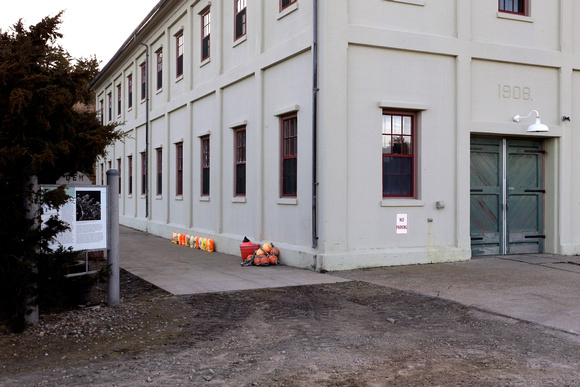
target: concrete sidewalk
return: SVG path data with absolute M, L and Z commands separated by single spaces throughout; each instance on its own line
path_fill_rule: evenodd
M 443 298 L 490 312 L 539 324 L 580 335 L 580 257 L 559 256 L 547 254 L 485 257 L 464 262 L 390 267 L 355 270 L 325 274 L 286 266 L 264 267 L 241 267 L 241 257 L 215 252 L 211 253 L 173 244 L 168 240 L 124 227 L 120 227 L 120 264 L 122 268 L 175 295 L 331 283 L 358 280 L 407 291 Z
M 258 267 L 241 267 L 241 256 L 234 256 L 215 252 L 211 253 L 171 243 L 170 239 L 165 239 L 125 227 L 120 226 L 120 266 L 135 275 L 175 295 L 267 288 L 328 283 L 344 282 L 349 280 L 334 276 L 286 266 Z
M 494 313 L 535 323 L 580 335 L 580 256 L 562 256 L 546 254 L 517 255 L 477 258 L 464 262 L 378 268 L 335 273 L 342 278 L 357 280 L 446 299 Z

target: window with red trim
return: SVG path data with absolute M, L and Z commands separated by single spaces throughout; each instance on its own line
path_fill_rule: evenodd
M 113 101 L 112 92 L 109 92 L 108 95 L 108 121 L 112 121 L 112 111 Z
M 208 9 L 203 13 L 201 15 L 201 19 L 202 23 L 201 24 L 202 28 L 201 41 L 201 60 L 204 61 L 210 57 L 210 10 Z
M 120 116 L 121 114 L 121 108 L 122 102 L 121 104 L 122 99 L 122 95 L 121 84 L 118 84 L 117 87 L 117 116 Z
M 383 197 L 414 197 L 415 165 L 415 154 L 414 150 L 416 113 L 398 112 L 383 111 L 382 135 L 383 163 Z
M 183 75 L 184 63 L 184 39 L 183 32 L 180 32 L 176 37 L 176 77 L 179 77 Z
M 157 51 L 157 90 L 158 90 L 162 89 L 163 83 L 163 52 L 164 51 L 161 50 Z
M 235 10 L 234 9 L 235 17 L 235 40 L 236 40 L 246 35 L 246 14 L 247 0 L 234 0 L 234 4 Z
M 176 146 L 176 196 L 183 196 L 183 143 L 177 143 Z
M 157 161 L 156 166 L 157 170 L 156 177 L 156 189 L 157 195 L 162 195 L 162 148 L 157 148 L 156 151 L 156 157 Z
M 147 180 L 147 169 L 146 156 L 146 152 L 141 152 L 141 194 L 144 195 L 146 194 Z
M 104 113 L 104 101 L 101 99 L 99 102 L 99 113 L 102 126 L 103 125 L 104 125 L 105 118 Z
M 235 169 L 234 173 L 235 189 L 235 196 L 245 196 L 246 192 L 246 127 L 244 126 L 234 129 L 235 143 Z
M 208 196 L 210 192 L 210 141 L 209 136 L 201 137 L 201 156 L 202 158 L 201 163 L 202 169 L 201 173 L 202 181 L 201 180 L 202 186 L 201 196 Z
M 128 168 L 128 195 L 132 195 L 132 183 L 133 171 L 132 160 L 132 156 L 128 156 L 127 158 Z
M 280 0 L 280 10 L 282 10 L 293 4 L 297 2 L 297 0 Z
M 505 12 L 523 15 L 528 15 L 528 0 L 499 0 L 499 12 Z
M 121 194 L 122 190 L 122 182 L 121 175 L 122 177 L 121 168 L 121 158 L 117 159 L 117 169 L 119 173 L 119 194 Z
M 133 90 L 133 83 L 132 74 L 129 74 L 127 78 L 128 95 L 127 106 L 128 104 L 128 109 L 131 109 L 132 107 L 133 93 L 132 88 Z
M 146 91 L 147 77 L 147 73 L 145 64 L 143 64 L 140 66 L 141 72 L 141 99 L 142 101 L 146 99 Z
M 281 196 L 297 196 L 297 114 L 281 117 L 281 148 Z

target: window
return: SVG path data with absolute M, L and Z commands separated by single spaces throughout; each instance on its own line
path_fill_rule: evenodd
M 157 195 L 162 195 L 162 148 L 157 148 L 156 151 L 157 161 L 156 166 L 157 170 L 156 189 Z
M 183 75 L 183 70 L 184 48 L 184 39 L 183 32 L 180 32 L 176 37 L 176 78 L 177 78 Z
M 183 143 L 177 143 L 176 146 L 176 196 L 183 196 Z
M 120 116 L 121 114 L 121 102 L 122 98 L 121 89 L 121 84 L 118 84 L 117 87 L 117 116 Z
M 235 15 L 235 41 L 246 34 L 246 12 L 247 0 L 234 0 L 235 4 L 234 3 L 235 9 L 234 11 Z
M 101 174 L 101 184 L 104 185 L 105 185 L 104 176 L 104 163 L 102 163 L 100 164 Z
M 99 102 L 99 113 L 102 126 L 103 124 L 104 126 L 104 119 L 105 121 L 104 112 L 104 101 L 101 99 Z
M 281 117 L 281 136 L 282 140 L 281 163 L 281 196 L 296 196 L 297 192 L 297 114 Z
M 504 12 L 514 13 L 516 14 L 527 15 L 527 0 L 499 0 L 499 11 Z
M 110 122 L 112 119 L 112 109 L 113 103 L 112 98 L 112 94 L 110 91 L 108 94 L 108 121 Z
M 235 175 L 234 179 L 235 183 L 235 196 L 245 196 L 246 192 L 246 127 L 245 126 L 234 129 L 235 141 L 235 169 L 234 173 Z
M 202 193 L 201 191 L 202 196 L 208 196 L 210 191 L 210 145 L 209 136 L 201 137 L 201 153 L 202 159 L 201 163 L 202 169 Z
M 128 168 L 128 195 L 132 195 L 132 179 L 133 175 L 132 160 L 132 156 L 128 156 L 127 158 Z
M 291 5 L 297 2 L 297 0 L 280 0 L 280 10 L 282 10 Z
M 132 107 L 132 103 L 133 97 L 132 99 L 133 94 L 132 89 L 133 91 L 133 85 L 132 74 L 131 74 L 127 77 L 128 97 L 127 103 L 128 105 L 128 109 L 131 109 Z
M 157 53 L 157 90 L 158 90 L 162 89 L 163 83 L 163 52 L 164 51 L 160 50 Z
M 201 26 L 202 24 L 202 32 L 201 37 L 202 35 L 201 47 L 202 51 L 201 56 L 201 60 L 204 61 L 210 57 L 210 9 L 206 9 L 208 10 L 201 14 L 202 21 Z
M 147 169 L 146 152 L 141 152 L 141 194 L 145 196 L 147 189 Z
M 415 137 L 415 113 L 409 112 L 395 112 L 383 111 L 382 138 L 383 158 L 383 197 L 414 197 L 414 175 L 415 163 L 413 150 Z
M 145 64 L 143 64 L 140 66 L 141 72 L 141 99 L 142 101 L 146 99 L 146 87 L 147 73 Z
M 120 158 L 118 159 L 117 160 L 117 169 L 119 173 L 119 193 L 120 195 L 122 191 L 121 186 L 122 188 L 121 170 L 121 158 Z

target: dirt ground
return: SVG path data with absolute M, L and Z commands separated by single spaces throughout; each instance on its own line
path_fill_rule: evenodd
M 281 386 L 459 386 L 580 386 L 580 342 L 579 337 L 526 323 L 496 316 L 446 301 L 403 292 L 362 282 L 358 282 L 183 296 L 172 296 L 127 272 L 121 271 L 121 304 L 113 309 L 106 306 L 106 285 L 94 289 L 88 306 L 63 313 L 41 315 L 41 322 L 20 335 L 0 333 L 0 386 Z M 249 268 L 249 270 L 268 270 L 277 268 Z

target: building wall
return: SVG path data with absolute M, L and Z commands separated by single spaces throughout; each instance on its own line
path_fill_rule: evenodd
M 172 231 L 214 237 L 218 251 L 236 254 L 243 235 L 257 242 L 271 241 L 281 247 L 287 264 L 321 270 L 334 270 L 373 266 L 464 260 L 470 258 L 470 136 L 531 137 L 544 139 L 546 151 L 544 170 L 546 191 L 544 208 L 545 252 L 580 254 L 578 180 L 574 113 L 580 109 L 575 91 L 580 80 L 580 45 L 574 16 L 580 15 L 580 8 L 570 0 L 549 2 L 530 0 L 528 17 L 498 12 L 497 2 L 450 0 L 347 0 L 319 1 L 318 52 L 318 223 L 317 248 L 312 248 L 312 78 L 313 0 L 301 0 L 280 12 L 278 2 L 247 2 L 247 35 L 235 41 L 233 7 L 226 2 L 212 2 L 211 59 L 202 62 L 200 14 L 210 3 L 206 1 L 168 2 L 140 32 L 138 38 L 150 45 L 151 106 L 150 111 L 150 215 L 145 217 L 145 199 L 140 190 L 140 154 L 145 148 L 145 104 L 139 96 L 140 66 L 145 60 L 143 47 L 131 43 L 102 74 L 95 86 L 98 101 L 114 93 L 119 83 L 127 96 L 127 75 L 133 74 L 134 100 L 131 110 L 125 105 L 118 119 L 129 136 L 112 148 L 106 160 L 122 158 L 122 176 L 127 176 L 127 155 L 133 155 L 134 171 L 133 196 L 121 195 L 122 223 L 168 237 Z M 396 199 L 382 197 L 382 108 L 417 112 L 417 145 L 416 194 L 414 198 Z M 296 111 L 298 119 L 298 185 L 296 197 L 288 198 L 280 196 L 280 116 Z M 234 196 L 234 127 L 247 127 L 246 197 Z M 209 135 L 211 147 L 211 195 L 201 196 L 201 137 Z M 511 118 L 516 114 L 524 116 L 532 110 L 540 111 L 542 122 L 550 127 L 549 134 L 526 133 L 534 117 L 516 124 Z M 175 195 L 176 143 L 184 143 L 184 195 Z M 175 77 L 175 35 L 182 31 L 185 39 L 184 76 Z M 163 195 L 155 195 L 156 148 L 163 149 Z M 163 89 L 155 90 L 155 51 L 164 52 Z M 395 228 L 398 213 L 408 215 L 408 235 L 396 235 Z M 571 121 L 562 121 L 562 115 L 572 117 Z

